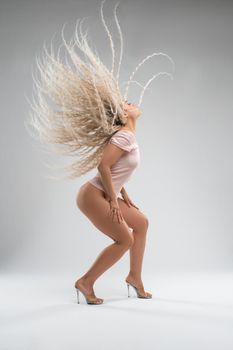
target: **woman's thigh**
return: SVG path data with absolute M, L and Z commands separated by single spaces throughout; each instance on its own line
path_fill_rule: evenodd
M 97 188 L 93 184 L 85 183 L 80 189 L 76 199 L 76 203 L 81 212 L 93 223 L 95 227 L 108 236 L 117 242 L 122 243 L 129 245 L 133 244 L 133 237 L 131 232 L 125 220 L 124 220 L 119 223 L 115 217 L 113 222 L 110 214 L 110 207 L 109 203 L 106 199 L 103 191 Z
M 149 221 L 146 215 L 138 209 L 132 206 L 129 207 L 123 199 L 119 198 L 118 199 L 119 206 L 120 208 L 123 216 L 128 226 L 134 230 L 135 232 L 137 231 L 146 232 L 149 224 Z

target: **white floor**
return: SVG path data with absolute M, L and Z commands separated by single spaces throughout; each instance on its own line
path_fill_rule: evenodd
M 59 278 L 51 276 L 44 276 L 1 274 L 0 289 L 0 350 L 83 350 L 92 349 L 105 350 L 120 349 L 193 350 L 216 350 L 233 350 L 233 273 L 199 274 L 156 274 L 144 277 L 144 284 L 147 290 L 153 293 L 153 299 L 146 300 L 137 298 L 134 290 L 130 289 L 131 298 L 127 298 L 127 287 L 121 275 L 111 279 L 102 275 L 95 285 L 95 291 L 97 296 L 104 298 L 104 305 L 87 305 L 83 295 L 79 295 L 81 304 L 77 304 L 77 299 L 73 283 L 77 276 L 60 276 Z

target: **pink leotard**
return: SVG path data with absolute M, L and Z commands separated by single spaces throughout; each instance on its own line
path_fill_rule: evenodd
M 119 130 L 112 136 L 109 142 L 121 148 L 126 151 L 111 168 L 111 174 L 113 186 L 117 197 L 121 196 L 120 195 L 120 191 L 123 186 L 131 177 L 135 169 L 140 163 L 140 158 L 139 147 L 136 141 L 136 138 L 134 133 L 130 131 L 123 130 Z M 101 178 L 99 172 L 92 178 L 88 181 L 98 188 L 105 192 L 105 191 L 102 185 Z

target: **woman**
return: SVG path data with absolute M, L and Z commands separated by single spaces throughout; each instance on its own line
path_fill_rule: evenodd
M 109 39 L 112 55 L 111 71 L 104 65 L 96 53 L 91 48 L 87 39 L 87 33 L 83 34 L 81 21 L 75 31 L 75 38 L 67 44 L 62 29 L 62 39 L 68 56 L 65 56 L 66 65 L 60 59 L 60 47 L 56 57 L 51 44 L 51 52 L 44 46 L 45 51 L 43 57 L 36 60 L 39 76 L 33 76 L 34 86 L 38 99 L 33 98 L 33 103 L 29 100 L 32 110 L 32 118 L 29 123 L 37 133 L 32 135 L 42 143 L 59 145 L 63 147 L 56 150 L 59 154 L 75 156 L 75 161 L 66 167 L 69 175 L 61 179 L 75 179 L 97 167 L 98 173 L 94 178 L 82 185 L 76 199 L 77 206 L 92 222 L 99 230 L 113 239 L 114 243 L 103 251 L 89 270 L 75 282 L 79 303 L 79 291 L 81 291 L 89 304 L 100 304 L 104 300 L 95 296 L 93 285 L 97 278 L 118 260 L 130 248 L 130 271 L 125 280 L 129 289 L 130 284 L 135 289 L 139 298 L 151 298 L 151 294 L 145 291 L 141 276 L 142 264 L 148 223 L 148 219 L 130 199 L 123 186 L 139 163 L 139 151 L 135 135 L 137 119 L 141 112 L 139 108 L 145 91 L 151 82 L 160 74 L 166 74 L 171 77 L 170 73 L 160 72 L 155 75 L 143 86 L 133 79 L 139 68 L 148 60 L 157 55 L 164 55 L 173 63 L 172 59 L 164 53 L 153 53 L 145 58 L 139 63 L 127 82 L 124 96 L 122 96 L 119 85 L 119 74 L 123 51 L 123 37 L 116 14 L 116 5 L 114 9 L 114 15 L 120 39 L 120 58 L 117 67 L 115 60 L 115 48 L 113 40 L 103 15 L 103 1 L 101 5 L 101 19 Z M 131 83 L 137 83 L 142 89 L 138 105 L 127 103 L 128 90 Z M 80 50 L 80 54 L 77 53 L 76 48 Z M 119 197 L 121 192 L 123 199 Z
M 125 280 L 129 289 L 129 285 L 133 286 L 137 292 L 138 297 L 143 298 L 151 298 L 152 294 L 145 292 L 141 276 L 143 255 L 145 247 L 146 236 L 148 225 L 148 219 L 130 200 L 123 186 L 139 162 L 139 155 L 138 146 L 135 141 L 136 122 L 140 114 L 139 108 L 135 105 L 126 102 L 124 107 L 127 117 L 127 123 L 114 134 L 106 147 L 101 161 L 98 167 L 100 175 L 101 181 L 97 182 L 98 176 L 82 185 L 77 196 L 77 204 L 79 208 L 100 231 L 112 238 L 115 242 L 103 250 L 89 270 L 81 277 L 76 281 L 75 285 L 77 292 L 81 291 L 85 296 L 87 303 L 101 304 L 104 300 L 96 297 L 93 288 L 93 284 L 99 276 L 121 258 L 126 251 L 130 248 L 130 270 L 128 275 Z M 117 196 L 118 192 L 120 187 L 124 200 Z M 133 229 L 132 234 L 129 228 Z

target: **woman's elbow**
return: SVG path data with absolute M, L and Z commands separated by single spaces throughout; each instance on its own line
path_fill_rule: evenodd
M 98 171 L 101 172 L 107 170 L 111 169 L 110 168 L 110 166 L 109 165 L 104 163 L 100 163 L 97 167 Z

